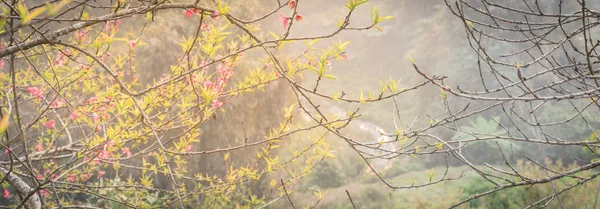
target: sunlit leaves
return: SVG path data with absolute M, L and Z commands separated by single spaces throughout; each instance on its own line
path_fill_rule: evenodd
M 372 8 L 371 9 L 371 18 L 373 25 L 376 25 L 381 22 L 387 20 L 394 18 L 393 16 L 380 16 L 379 12 L 379 8 L 375 7 L 374 7 Z M 379 30 L 381 30 L 380 28 Z
M 9 116 L 8 118 L 8 113 L 6 114 L 4 114 L 0 120 L 0 135 L 4 133 L 5 132 L 9 125 L 9 120 L 8 122 Z
M 366 3 L 370 0 L 348 0 L 345 4 L 345 5 L 348 9 L 353 10 L 358 6 L 362 4 Z
M 58 3 L 54 4 L 50 3 L 47 2 L 45 6 L 41 7 L 38 7 L 30 11 L 28 9 L 24 2 L 19 3 L 16 5 L 18 13 L 21 18 L 21 24 L 25 25 L 26 24 L 27 24 L 33 19 L 45 13 L 49 16 L 50 16 L 54 15 L 60 11 L 60 9 L 70 2 L 72 1 L 70 0 L 63 0 Z

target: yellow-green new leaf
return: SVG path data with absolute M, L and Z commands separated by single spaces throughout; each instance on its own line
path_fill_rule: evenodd
M 3 134 L 5 132 L 9 125 L 9 123 L 8 118 L 9 120 L 8 114 L 5 114 L 0 121 L 0 134 Z

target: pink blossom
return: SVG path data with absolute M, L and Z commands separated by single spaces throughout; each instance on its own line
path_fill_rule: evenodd
M 217 72 L 219 72 L 225 79 L 229 79 L 231 77 L 232 73 L 232 69 L 230 68 L 225 68 L 222 64 L 218 64 L 217 67 Z
M 100 125 L 98 125 L 95 130 L 95 132 L 99 132 L 102 131 L 102 126 Z
M 130 48 L 135 48 L 136 46 L 136 42 L 134 40 L 130 40 L 129 43 Z
M 200 64 L 201 67 L 202 65 L 202 70 L 205 70 L 208 66 L 207 67 L 208 62 L 206 60 L 202 60 Z
M 215 92 L 220 93 L 224 87 L 227 83 L 227 80 L 225 78 L 221 77 L 219 79 L 218 77 L 216 84 L 214 88 Z
M 218 10 L 216 10 L 212 13 L 211 17 L 212 15 L 213 20 L 218 20 L 219 19 L 220 11 Z
M 55 121 L 52 119 L 43 124 L 43 126 L 49 129 L 54 129 L 55 127 Z
M 296 1 L 294 0 L 290 0 L 288 4 L 288 5 L 290 9 L 294 9 L 296 6 Z
M 99 153 L 98 158 L 102 159 L 106 159 L 110 157 L 110 152 L 106 150 L 103 150 Z
M 76 175 L 74 174 L 69 174 L 67 178 L 68 183 L 69 182 L 73 182 L 76 178 Z
M 105 24 L 105 30 L 107 33 L 110 32 L 110 31 L 112 27 L 111 25 L 111 21 L 107 21 Z
M 201 27 L 201 30 L 205 30 L 203 31 L 209 30 L 209 25 L 207 23 L 203 23 Z
M 107 142 L 105 146 L 107 148 L 112 148 L 115 144 L 114 140 L 111 140 Z
M 64 104 L 65 103 L 64 99 L 59 99 L 52 101 L 50 105 L 51 108 L 58 108 Z
M 106 172 L 101 170 L 99 171 L 98 172 L 97 178 L 100 179 Z
M 194 13 L 191 9 L 186 9 L 184 13 L 186 15 L 184 16 L 191 17 L 192 17 Z
M 348 59 L 348 55 L 345 53 L 341 54 L 341 55 L 343 59 Z
M 69 116 L 69 120 L 74 120 L 79 118 L 79 116 L 78 112 L 74 110 L 73 112 L 72 110 Z
M 84 64 L 82 63 L 78 65 L 79 70 L 80 69 L 84 69 L 89 70 L 90 69 L 90 65 Z
M 93 116 L 93 120 L 96 124 L 100 119 L 100 116 L 96 113 L 95 112 L 91 115 Z
M 105 29 L 108 34 L 111 30 L 112 29 L 118 30 L 118 26 L 121 24 L 121 20 L 115 20 L 117 21 L 112 20 L 111 21 L 107 21 L 105 24 Z
M 124 147 L 123 149 L 122 147 L 122 151 L 124 155 L 128 158 L 132 157 L 132 153 L 128 147 Z
M 27 86 L 26 91 L 33 95 L 36 99 L 40 100 L 43 96 L 43 92 L 40 88 L 36 87 L 28 87 Z
M 95 96 L 91 96 L 93 97 L 89 97 L 91 98 L 86 101 L 88 102 L 86 103 L 91 104 L 97 101 L 97 98 Z
M 214 108 L 218 108 L 222 106 L 223 104 L 223 102 L 221 102 L 217 99 L 213 99 L 212 102 L 212 107 Z
M 36 177 L 37 179 L 42 180 L 43 178 L 42 174 L 40 174 L 36 175 Z
M 278 19 L 281 23 L 283 26 L 283 27 L 287 29 L 289 23 L 288 22 L 288 17 L 286 16 L 282 13 L 280 13 Z
M 189 153 L 191 149 L 191 145 L 187 145 L 189 146 L 186 146 L 185 152 L 188 153 Z
M 295 16 L 295 20 L 298 22 L 302 20 L 303 18 L 303 16 L 299 14 L 298 14 Z
M 68 61 L 66 56 L 64 54 L 60 53 L 55 60 L 55 61 L 54 65 L 58 67 L 58 66 L 62 66 L 63 65 Z
M 0 61 L 0 69 L 3 69 L 4 68 L 5 62 L 3 58 L 1 58 Z
M 207 80 L 203 82 L 204 88 L 207 89 L 212 89 L 214 87 L 214 83 L 209 80 Z
M 37 144 L 35 147 L 37 151 L 43 151 L 44 150 L 44 146 L 41 144 Z
M 10 148 L 5 150 L 5 154 L 9 154 L 9 150 L 11 153 L 13 149 L 11 146 Z
M 40 193 L 44 196 L 48 196 L 49 194 L 47 190 L 48 189 L 44 189 L 40 190 Z
M 3 197 L 6 198 L 8 198 L 10 195 L 10 191 L 9 193 L 8 189 L 4 189 Z
M 84 42 L 86 38 L 86 36 L 88 32 L 88 30 L 79 30 L 81 31 L 76 31 L 75 34 L 75 38 L 81 42 Z

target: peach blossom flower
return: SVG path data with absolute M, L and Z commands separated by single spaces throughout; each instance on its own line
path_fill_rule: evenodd
M 55 127 L 55 121 L 51 119 L 52 120 L 50 120 L 43 124 L 43 126 L 49 129 L 54 129 Z
M 281 23 L 286 30 L 287 28 L 289 23 L 288 22 L 288 17 L 281 13 L 280 12 L 278 19 Z

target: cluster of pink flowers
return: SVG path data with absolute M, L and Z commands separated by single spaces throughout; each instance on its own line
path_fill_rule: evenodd
M 41 189 L 40 192 L 44 197 L 49 196 L 49 193 L 47 189 Z
M 82 174 L 81 176 L 81 180 L 85 182 L 87 182 L 93 175 L 92 173 L 88 173 L 86 174 Z
M 106 159 L 110 157 L 111 153 L 110 154 L 110 149 L 114 146 L 115 142 L 113 140 L 109 140 L 105 145 L 101 146 L 102 150 L 100 152 L 98 156 L 98 158 L 102 159 Z
M 195 8 L 191 8 L 193 9 L 185 9 L 184 14 L 186 15 L 184 16 L 191 17 L 195 14 L 200 12 L 200 10 Z
M 79 41 L 80 42 L 84 42 L 87 36 L 87 34 L 89 30 L 86 27 L 85 29 L 79 30 L 74 33 L 75 37 L 75 39 Z
M 201 10 L 194 8 L 190 9 L 185 9 L 184 12 L 185 16 L 189 18 L 193 16 L 193 15 L 201 12 Z M 218 20 L 220 15 L 220 11 L 218 10 L 216 10 L 212 12 L 211 16 L 213 20 Z
M 72 110 L 74 111 L 71 111 L 69 116 L 69 120 L 74 120 L 79 118 L 79 114 L 76 110 Z
M 288 17 L 282 13 L 280 13 L 278 19 L 281 23 L 285 29 L 287 29 L 289 24 L 289 19 L 290 21 L 291 17 Z M 291 0 L 287 3 L 291 10 L 292 9 L 296 8 L 297 3 L 295 0 Z M 293 18 L 298 22 L 302 20 L 303 20 L 303 16 L 299 14 L 295 14 Z
M 97 58 L 101 61 L 104 61 L 105 58 L 110 58 L 112 55 L 110 53 L 106 53 L 101 55 Z
M 79 69 L 88 70 L 92 69 L 91 68 L 91 65 L 87 64 L 80 63 L 78 66 Z
M 123 149 L 122 147 L 122 151 L 124 155 L 128 158 L 132 157 L 132 153 L 128 147 L 124 147 Z
M 196 83 L 200 80 L 198 80 L 198 75 L 196 74 L 191 74 L 193 75 L 186 76 L 185 79 L 185 83 L 188 85 L 192 83 Z
M 97 97 L 93 96 L 91 97 L 87 100 L 87 104 L 90 105 L 96 102 L 97 101 Z
M 212 106 L 213 108 L 217 108 L 221 107 L 224 103 L 219 101 L 219 100 L 220 99 L 216 98 L 212 100 Z
M 67 181 L 70 182 L 74 182 L 76 179 L 78 177 L 74 174 L 69 174 L 67 177 Z
M 92 96 L 87 100 L 87 104 L 90 105 L 94 105 L 91 111 L 91 113 L 94 123 L 98 123 L 103 118 L 107 120 L 110 119 L 110 115 L 111 114 L 107 113 L 108 108 L 112 108 L 115 104 L 112 102 L 112 98 L 110 97 L 106 97 L 103 102 L 98 103 L 98 98 L 94 96 Z M 70 120 L 75 119 L 79 117 L 78 113 L 74 111 L 72 113 L 71 111 Z M 94 131 L 98 132 L 102 130 L 102 126 L 98 125 Z M 100 104 L 98 105 L 95 104 Z
M 55 66 L 57 67 L 62 66 L 68 61 L 68 57 L 63 54 L 64 53 L 59 52 L 55 60 L 54 65 Z
M 42 99 L 43 97 L 43 92 L 40 88 L 36 87 L 26 87 L 26 91 L 32 95 L 38 100 Z
M 41 144 L 37 144 L 36 146 L 35 144 L 35 149 L 38 151 L 43 151 L 44 150 L 44 146 Z
M 220 11 L 219 10 L 215 10 L 211 15 L 211 16 L 213 19 L 214 20 L 218 20 L 220 15 Z
M 102 170 L 98 171 L 98 173 L 97 178 L 99 179 L 103 178 L 102 177 L 106 172 Z
M 134 48 L 138 45 L 137 44 L 134 40 L 130 40 L 129 43 L 130 48 Z
M 50 107 L 55 109 L 61 107 L 64 103 L 65 105 L 65 100 L 61 98 L 57 99 L 51 102 Z
M 10 195 L 10 191 L 9 193 L 8 189 L 4 189 L 3 196 L 4 198 L 8 198 Z
M 52 119 L 43 124 L 43 126 L 49 129 L 54 129 L 55 127 L 55 121 Z
M 229 79 L 232 75 L 232 68 L 230 67 L 225 68 L 223 65 L 224 64 L 220 64 L 222 63 L 218 64 L 216 69 L 219 74 L 226 79 Z
M 209 23 L 203 23 L 201 26 L 201 30 L 205 31 L 210 29 L 210 28 L 208 24 Z
M 12 147 L 8 147 L 10 148 L 5 150 L 5 154 L 10 154 L 8 153 L 13 151 L 13 148 Z
M 111 20 L 106 22 L 105 25 L 105 31 L 108 33 L 110 33 L 113 28 L 116 31 L 120 25 L 121 24 L 121 20 L 120 19 L 118 20 Z

